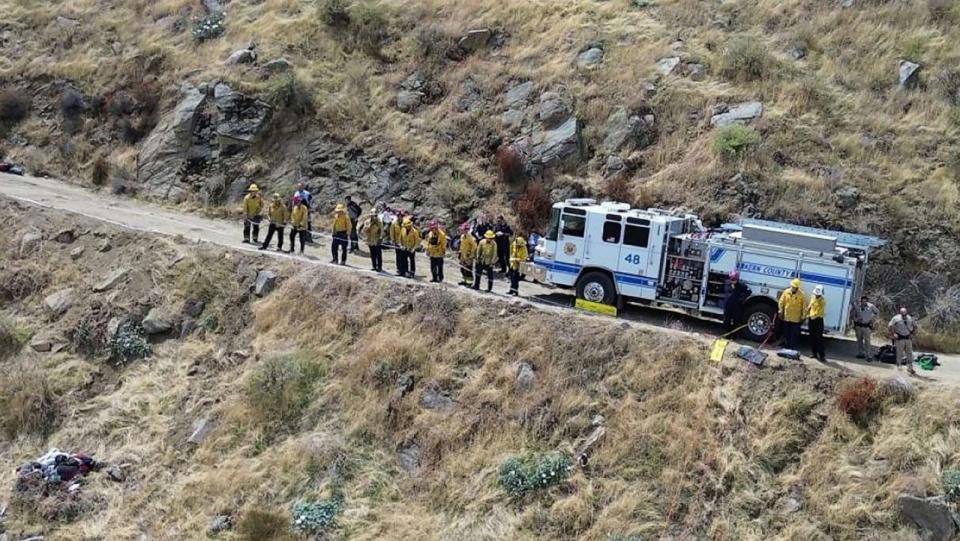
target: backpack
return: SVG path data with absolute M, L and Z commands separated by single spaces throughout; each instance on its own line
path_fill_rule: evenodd
M 894 346 L 888 344 L 880 347 L 875 356 L 875 360 L 885 363 L 890 364 L 896 364 L 897 360 L 896 355 L 896 350 Z
M 915 362 L 921 369 L 926 370 L 933 370 L 935 367 L 940 365 L 940 364 L 936 355 L 928 353 L 924 353 L 919 355 Z

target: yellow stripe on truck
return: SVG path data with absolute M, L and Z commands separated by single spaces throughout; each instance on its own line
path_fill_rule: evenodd
M 617 307 L 593 302 L 578 298 L 574 306 L 578 309 L 593 313 L 615 317 L 617 317 Z

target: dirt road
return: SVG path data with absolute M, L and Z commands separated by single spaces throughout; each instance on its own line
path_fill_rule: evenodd
M 182 237 L 193 240 L 211 243 L 242 251 L 257 252 L 255 247 L 241 243 L 241 221 L 218 220 L 185 213 L 129 198 L 122 198 L 103 192 L 92 192 L 80 187 L 49 179 L 0 174 L 0 195 L 26 203 L 82 215 L 125 228 L 147 233 Z M 619 318 L 635 326 L 696 335 L 706 341 L 712 341 L 720 330 L 720 325 L 687 316 L 681 313 L 628 305 Z M 894 366 L 855 360 L 856 346 L 852 340 L 843 338 L 828 339 L 828 362 L 825 366 L 806 357 L 803 362 L 826 369 L 846 369 L 879 377 L 891 376 L 897 373 Z M 520 302 L 528 302 L 540 309 L 551 311 L 571 310 L 574 299 L 570 292 L 550 289 L 536 284 L 522 283 Z M 946 383 L 960 386 L 960 355 L 939 355 L 942 366 L 931 372 L 921 371 L 916 379 L 929 383 Z M 330 254 L 329 241 L 320 238 L 317 245 L 307 247 L 306 263 L 329 265 Z M 445 280 L 453 291 L 472 295 L 476 293 L 456 285 L 461 276 L 453 260 L 446 264 Z M 344 271 L 370 273 L 367 258 L 351 255 Z M 500 280 L 494 284 L 494 292 L 506 302 L 519 302 L 505 295 L 508 287 L 505 281 Z M 421 254 L 418 258 L 418 272 L 423 282 L 429 274 L 429 263 Z M 393 272 L 393 252 L 384 253 L 384 268 L 389 273 Z M 273 257 L 292 257 L 270 250 L 259 253 Z M 387 274 L 383 279 L 400 279 Z

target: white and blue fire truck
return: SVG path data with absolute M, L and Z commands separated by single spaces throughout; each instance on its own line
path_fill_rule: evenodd
M 825 330 L 842 334 L 847 330 L 849 306 L 862 293 L 870 250 L 882 246 L 885 242 L 875 237 L 747 218 L 714 230 L 706 230 L 697 216 L 660 209 L 631 209 L 628 204 L 582 199 L 573 199 L 554 204 L 547 232 L 536 247 L 533 262 L 526 267 L 527 276 L 546 284 L 575 290 L 577 297 L 591 302 L 621 307 L 625 301 L 678 310 L 703 318 L 722 318 L 729 274 L 735 270 L 752 292 L 742 307 L 742 321 L 745 337 L 762 341 L 773 329 L 778 297 L 793 278 L 799 278 L 808 297 L 815 286 L 822 286 L 827 300 Z

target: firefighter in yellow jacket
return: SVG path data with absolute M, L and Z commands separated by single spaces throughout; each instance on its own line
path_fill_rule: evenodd
M 384 225 L 379 212 L 375 206 L 370 212 L 365 222 L 361 226 L 361 234 L 366 240 L 370 254 L 371 264 L 372 270 L 376 272 L 382 272 L 382 245 L 384 237 Z
M 487 275 L 487 292 L 492 292 L 494 274 L 493 267 L 497 260 L 498 252 L 497 253 L 496 234 L 491 230 L 484 232 L 484 238 L 479 242 L 476 252 L 476 263 L 473 286 L 473 290 L 479 290 L 480 281 L 485 272 Z
M 779 311 L 779 317 L 782 323 L 784 338 L 784 346 L 789 349 L 797 349 L 799 343 L 800 329 L 801 323 L 805 316 L 806 300 L 803 292 L 801 288 L 801 281 L 796 278 L 791 281 L 790 286 L 781 293 L 778 303 Z
M 824 339 L 824 323 L 826 307 L 826 300 L 823 294 L 823 287 L 819 285 L 813 289 L 813 296 L 807 309 L 808 329 L 810 336 L 813 357 L 822 362 L 826 362 Z
M 338 251 L 340 252 L 339 261 L 340 265 L 346 265 L 347 254 L 349 247 L 349 236 L 352 229 L 352 220 L 347 216 L 345 204 L 337 204 L 334 211 L 334 215 L 331 226 L 333 239 L 331 247 L 332 255 L 331 263 L 338 264 Z
M 291 230 L 289 239 L 290 241 L 290 247 L 287 253 L 293 253 L 298 237 L 300 241 L 300 254 L 304 255 L 304 249 L 309 233 L 309 209 L 305 200 L 296 195 L 293 200 L 293 208 L 290 215 Z
M 477 242 L 470 230 L 469 223 L 463 223 L 459 229 L 461 234 L 458 254 L 459 258 L 459 264 L 462 278 L 460 285 L 470 287 L 473 283 L 473 273 L 477 250 Z
M 528 259 L 528 250 L 526 240 L 523 234 L 518 234 L 513 239 L 509 248 L 509 270 L 510 286 L 509 295 L 518 296 L 518 291 L 522 264 Z
M 284 231 L 289 217 L 289 213 L 283 200 L 278 193 L 274 193 L 267 214 L 269 222 L 268 232 L 265 241 L 260 247 L 261 250 L 266 250 L 269 246 L 274 234 L 277 234 L 278 242 L 277 251 L 283 251 Z
M 426 251 L 430 261 L 431 275 L 431 282 L 440 283 L 444 282 L 444 261 L 447 249 L 447 238 L 445 233 L 439 226 L 438 221 L 434 220 L 429 223 L 429 231 L 425 239 Z
M 242 211 L 244 215 L 243 238 L 243 243 L 252 244 L 258 243 L 259 229 L 259 225 L 262 219 L 262 215 L 263 201 L 258 187 L 255 183 L 250 185 L 244 198 L 242 204 Z M 251 238 L 251 230 L 252 232 L 252 241 Z
M 416 273 L 415 254 L 420 247 L 421 241 L 421 237 L 419 232 L 414 225 L 411 217 L 404 217 L 399 235 L 399 245 L 398 249 L 402 255 L 400 261 L 403 265 L 398 268 L 398 275 L 414 278 Z
M 406 263 L 405 255 L 400 247 L 400 237 L 402 230 L 402 224 L 405 214 L 402 210 L 394 210 L 391 222 L 388 229 L 388 234 L 389 246 L 394 250 L 395 256 L 395 263 L 398 275 L 402 276 L 406 274 L 400 271 Z

